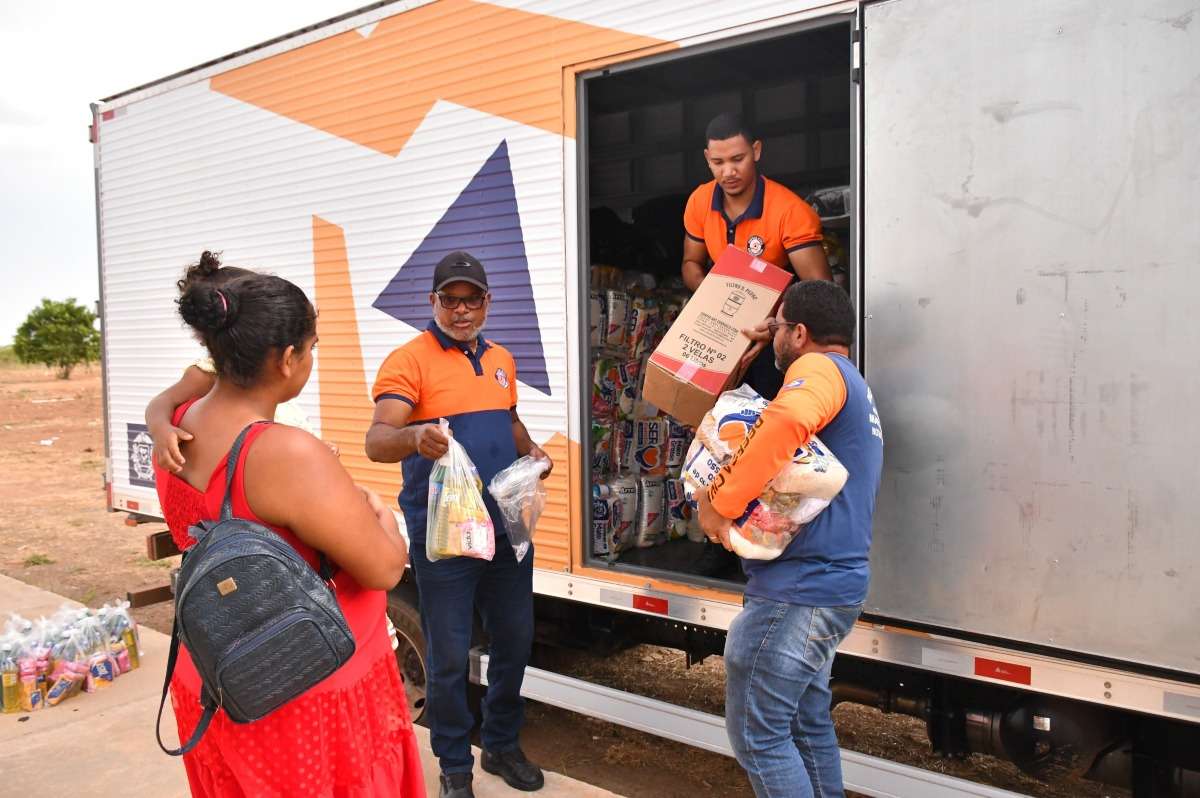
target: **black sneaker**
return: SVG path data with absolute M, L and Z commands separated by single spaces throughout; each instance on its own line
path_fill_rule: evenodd
M 523 791 L 535 791 L 544 787 L 544 777 L 542 771 L 527 759 L 519 747 L 508 751 L 493 753 L 485 750 L 482 752 L 481 765 L 486 772 L 499 776 L 512 788 Z
M 440 783 L 439 798 L 475 798 L 472 787 L 473 773 L 462 773 L 446 774 L 442 773 L 440 777 Z
M 737 555 L 720 545 L 709 542 L 704 544 L 702 552 L 692 565 L 691 572 L 696 575 L 714 578 L 730 578 L 735 572 L 739 564 Z

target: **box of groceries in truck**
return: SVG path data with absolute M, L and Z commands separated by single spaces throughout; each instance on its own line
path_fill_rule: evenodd
M 773 314 L 778 301 L 791 279 L 790 273 L 729 245 L 672 325 L 649 359 L 644 376 L 643 396 L 645 400 L 688 425 L 696 426 L 728 385 L 751 342 L 742 330 L 753 327 Z

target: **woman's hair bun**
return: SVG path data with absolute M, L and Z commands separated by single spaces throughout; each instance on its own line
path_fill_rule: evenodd
M 180 315 L 186 323 L 198 332 L 205 336 L 229 327 L 237 317 L 239 306 L 238 295 L 228 287 L 219 289 L 203 282 L 197 282 L 186 287 L 178 301 Z
M 205 249 L 198 262 L 188 267 L 183 278 L 176 283 L 181 294 L 187 290 L 189 286 L 197 282 L 211 280 L 221 267 L 220 253 L 214 253 Z

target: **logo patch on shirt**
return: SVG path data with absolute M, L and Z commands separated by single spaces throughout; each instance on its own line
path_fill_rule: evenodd
M 495 378 L 498 384 L 503 388 L 507 389 L 509 386 L 509 381 L 506 372 L 503 368 L 498 368 L 495 373 Z
M 765 248 L 765 240 L 760 236 L 754 235 L 749 238 L 747 245 L 747 251 L 753 256 L 760 256 L 763 252 Z
M 791 389 L 802 387 L 805 383 L 805 378 L 799 378 L 782 386 L 780 390 Z

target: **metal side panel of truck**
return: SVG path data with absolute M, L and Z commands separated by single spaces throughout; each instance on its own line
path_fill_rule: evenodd
M 682 3 L 440 2 L 379 4 L 107 99 L 93 107 L 104 348 L 107 469 L 113 509 L 158 513 L 142 416 L 146 402 L 202 354 L 176 317 L 174 279 L 206 248 L 222 250 L 227 263 L 265 269 L 300 284 L 320 309 L 317 366 L 299 401 L 356 479 L 388 497 L 398 493 L 399 466 L 371 464 L 363 453 L 372 379 L 385 355 L 423 329 L 432 263 L 467 240 L 487 261 L 496 296 L 487 333 L 516 355 L 521 416 L 557 465 L 536 539 L 535 590 L 545 595 L 723 631 L 741 607 L 737 591 L 604 567 L 586 554 L 586 316 L 586 128 L 577 132 L 589 78 L 827 23 L 844 25 L 853 59 L 854 272 L 861 318 L 861 362 L 884 419 L 886 466 L 877 512 L 869 613 L 841 649 L 857 658 L 1183 721 L 1200 722 L 1200 552 L 1194 452 L 1200 451 L 1200 327 L 1192 317 L 1200 298 L 1200 147 L 1200 20 L 1184 1 L 1102 3 L 1080 0 Z

